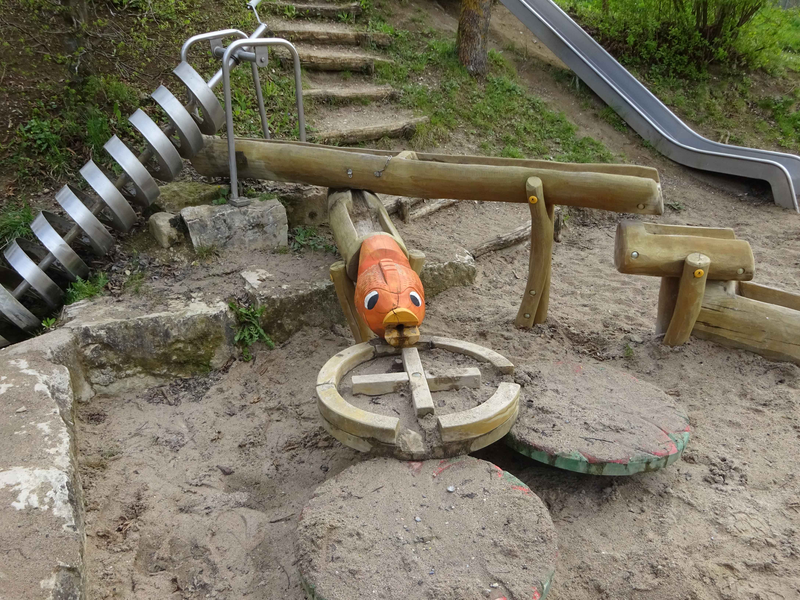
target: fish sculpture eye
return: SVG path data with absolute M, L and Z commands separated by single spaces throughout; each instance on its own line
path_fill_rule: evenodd
M 422 302 L 420 296 L 415 291 L 411 291 L 410 293 L 410 297 L 413 304 L 418 307 L 421 306 Z
M 377 291 L 370 291 L 366 296 L 364 302 L 365 308 L 369 310 L 373 309 L 376 305 L 378 300 L 379 295 Z

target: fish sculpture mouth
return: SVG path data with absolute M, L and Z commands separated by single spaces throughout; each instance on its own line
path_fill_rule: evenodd
M 407 309 L 403 308 L 396 308 L 386 315 L 383 321 L 384 331 L 384 338 L 387 343 L 394 347 L 409 347 L 414 345 L 419 341 L 420 335 L 419 327 L 420 323 L 419 319 L 414 313 Z

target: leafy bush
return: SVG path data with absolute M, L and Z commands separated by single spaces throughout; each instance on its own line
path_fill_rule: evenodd
M 703 77 L 711 64 L 753 67 L 763 67 L 775 63 L 782 52 L 797 52 L 796 48 L 800 43 L 800 12 L 796 9 L 784 11 L 768 0 L 558 0 L 564 9 L 573 14 L 588 31 L 606 48 L 626 63 L 651 71 L 651 77 L 680 77 L 694 79 Z

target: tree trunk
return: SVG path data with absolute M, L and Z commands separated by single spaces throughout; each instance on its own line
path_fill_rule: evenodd
M 486 75 L 488 64 L 488 34 L 491 15 L 492 0 L 462 0 L 462 6 L 457 37 L 457 45 L 459 60 L 467 69 L 470 74 L 481 76 Z
M 82 60 L 82 55 L 86 50 L 86 37 L 82 31 L 88 20 L 88 9 L 87 0 L 65 0 L 66 9 L 63 14 L 64 19 L 68 31 L 61 40 L 69 57 L 68 65 L 71 81 L 81 81 L 86 72 L 86 65 L 88 61 Z

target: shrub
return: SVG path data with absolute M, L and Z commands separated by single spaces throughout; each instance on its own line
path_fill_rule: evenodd
M 800 12 L 796 9 L 783 11 L 771 0 L 558 0 L 562 7 L 575 16 L 588 31 L 602 44 L 626 63 L 649 70 L 657 77 L 682 77 L 695 79 L 703 76 L 711 64 L 758 67 L 774 61 L 784 51 L 797 52 L 793 47 L 800 44 Z

